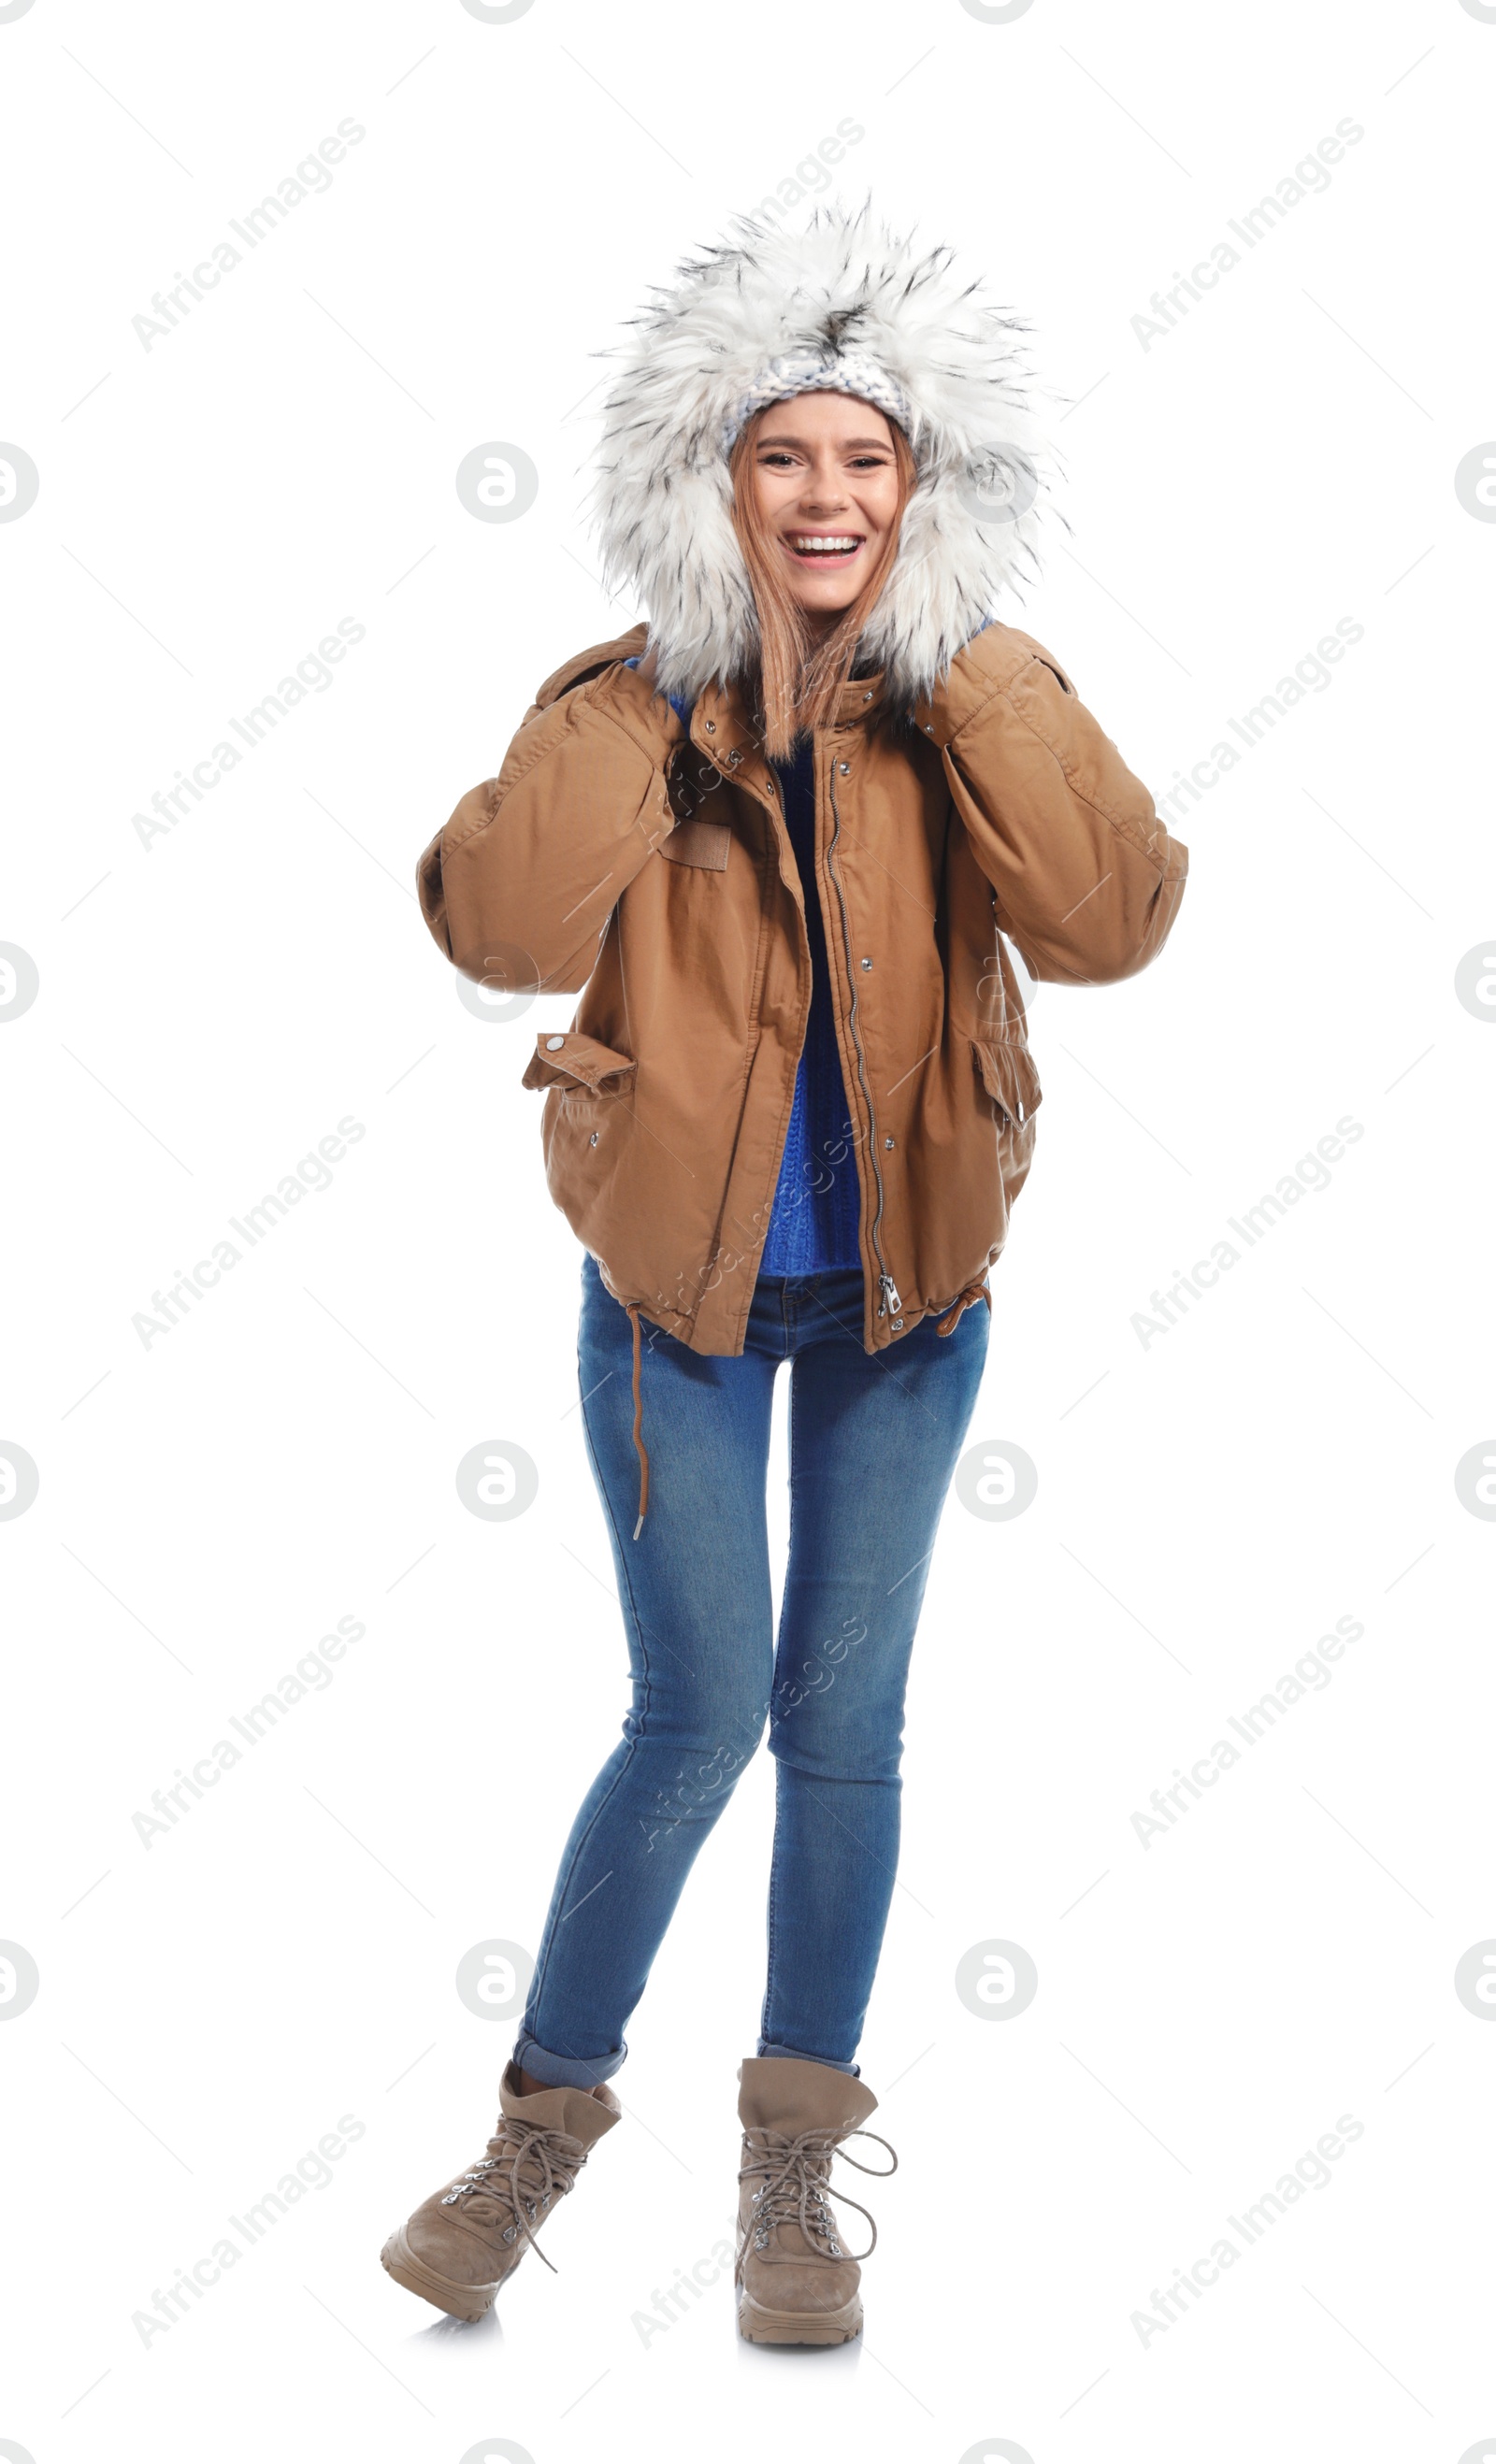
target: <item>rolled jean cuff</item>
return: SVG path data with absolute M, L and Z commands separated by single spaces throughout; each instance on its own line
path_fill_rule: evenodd
M 835 2061 L 822 2056 L 807 2055 L 799 2049 L 759 2040 L 757 2049 L 758 2057 L 780 2057 L 813 2061 L 824 2067 L 833 2068 L 855 2079 L 860 2077 L 860 2069 L 855 2061 Z
M 521 2028 L 513 2055 L 514 2064 L 550 2087 L 574 2087 L 587 2089 L 615 2076 L 627 2057 L 627 2040 L 618 2051 L 593 2059 L 570 2058 L 552 2054 Z

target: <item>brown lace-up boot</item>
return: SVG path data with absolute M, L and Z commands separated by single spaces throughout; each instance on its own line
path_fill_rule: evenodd
M 593 2144 L 622 2117 L 618 2099 L 606 2086 L 595 2094 L 580 2088 L 559 2088 L 521 2096 L 513 2061 L 500 2081 L 500 2118 L 482 2161 L 427 2199 L 387 2240 L 381 2254 L 383 2265 L 395 2280 L 445 2312 L 467 2321 L 481 2320 L 529 2245 L 539 2249 L 534 2233 L 557 2199 L 571 2189 Z
M 861 2127 L 876 2108 L 876 2100 L 861 2081 L 830 2066 L 801 2058 L 755 2057 L 740 2064 L 738 2113 L 743 2125 L 737 2271 L 739 2332 L 746 2340 L 768 2343 L 830 2344 L 851 2340 L 863 2327 L 859 2263 L 876 2245 L 876 2225 L 860 2202 L 836 2194 L 867 2218 L 873 2231 L 868 2250 L 854 2257 L 846 2253 L 828 2203 L 831 2159 L 848 2136 L 875 2137 L 893 2160 L 888 2168 L 868 2167 L 847 2154 L 846 2162 L 881 2179 L 897 2168 L 897 2159 L 888 2142 Z

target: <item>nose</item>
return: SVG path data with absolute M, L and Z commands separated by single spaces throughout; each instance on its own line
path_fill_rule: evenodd
M 834 459 L 828 458 L 825 462 L 814 464 L 807 474 L 802 499 L 803 510 L 808 514 L 825 516 L 841 509 L 847 504 L 847 495 L 840 468 Z

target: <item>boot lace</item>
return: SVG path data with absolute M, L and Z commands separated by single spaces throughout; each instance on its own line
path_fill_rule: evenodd
M 495 2224 L 508 2217 L 498 2238 L 512 2244 L 520 2233 L 552 2272 L 558 2272 L 536 2239 L 531 2224 L 548 2209 L 554 2198 L 570 2190 L 588 2152 L 582 2142 L 561 2131 L 507 2120 L 501 2132 L 488 2142 L 488 2153 L 445 2193 L 440 2205 L 460 2205 L 466 2216 L 478 2225 Z
M 797 2224 L 810 2248 L 834 2258 L 865 2259 L 876 2247 L 877 2226 L 869 2210 L 843 2190 L 834 2194 L 839 2201 L 862 2213 L 872 2231 L 867 2251 L 849 2254 L 844 2249 L 828 2201 L 831 2157 L 840 2152 L 854 2168 L 875 2178 L 887 2178 L 897 2169 L 897 2154 L 880 2134 L 860 2130 L 843 2134 L 830 2130 L 808 2130 L 792 2137 L 767 2129 L 750 2128 L 744 2133 L 748 2159 L 739 2168 L 738 2182 L 757 2181 L 751 2199 L 752 2214 L 740 2241 L 734 2279 L 740 2283 L 749 2248 L 763 2251 L 779 2224 Z M 872 2167 L 850 2156 L 844 2142 L 850 2137 L 866 2137 L 884 2146 L 892 2161 L 887 2168 Z

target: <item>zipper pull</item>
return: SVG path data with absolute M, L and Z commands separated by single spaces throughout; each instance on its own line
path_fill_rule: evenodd
M 901 1310 L 901 1302 L 899 1293 L 891 1276 L 885 1272 L 879 1278 L 881 1295 L 878 1313 L 881 1317 L 891 1309 L 895 1315 Z

